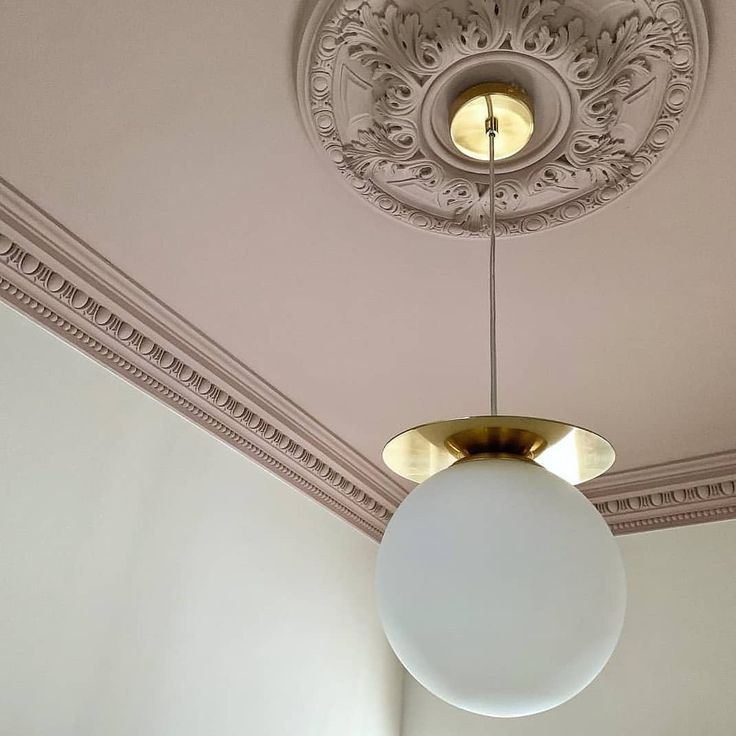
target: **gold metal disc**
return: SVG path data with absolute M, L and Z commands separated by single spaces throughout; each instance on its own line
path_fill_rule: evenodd
M 609 442 L 598 434 L 573 425 L 546 419 L 510 416 L 478 416 L 434 422 L 414 427 L 397 435 L 386 444 L 383 451 L 383 462 L 395 473 L 415 482 L 419 483 L 464 458 L 482 454 L 514 456 L 532 460 L 554 474 L 574 485 L 590 480 L 606 472 L 615 461 L 615 452 Z
M 498 121 L 498 132 L 494 138 L 495 160 L 502 160 L 512 156 L 524 148 L 531 138 L 534 129 L 534 125 L 531 101 L 525 92 L 511 85 L 496 83 L 488 83 L 475 86 L 462 93 L 454 102 L 450 110 L 450 135 L 454 144 L 459 151 L 470 158 L 487 161 L 489 157 L 489 144 L 485 124 L 489 116 L 488 97 L 491 101 L 494 116 Z

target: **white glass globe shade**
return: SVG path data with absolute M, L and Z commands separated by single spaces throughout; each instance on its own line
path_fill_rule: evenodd
M 618 546 L 602 516 L 579 490 L 536 464 L 523 460 L 495 458 L 461 462 L 431 477 L 409 494 L 389 523 L 379 550 L 377 564 L 377 592 L 379 611 L 388 640 L 404 667 L 430 692 L 457 707 L 487 716 L 510 717 L 529 715 L 555 707 L 576 695 L 596 677 L 614 651 L 622 627 L 626 601 L 625 575 Z

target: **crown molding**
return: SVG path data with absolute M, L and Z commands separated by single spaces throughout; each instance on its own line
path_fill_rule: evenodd
M 608 474 L 582 485 L 581 489 L 600 511 L 616 534 L 622 534 L 736 518 L 736 450 Z
M 407 489 L 382 471 L 238 360 L 114 266 L 0 178 L 0 298 L 131 383 L 144 390 L 311 497 L 377 541 Z M 736 517 L 736 450 L 610 474 L 581 486 L 617 535 Z
M 135 385 L 149 393 L 310 496 L 377 540 L 406 490 L 237 359 L 140 286 L 6 182 L 0 178 L 0 298 Z

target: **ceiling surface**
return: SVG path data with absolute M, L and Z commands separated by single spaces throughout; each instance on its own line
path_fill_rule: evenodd
M 486 244 L 423 233 L 381 215 L 349 190 L 302 130 L 294 88 L 294 51 L 304 8 L 298 4 L 224 0 L 214 6 L 201 0 L 135 3 L 29 0 L 2 4 L 0 175 L 98 251 L 376 464 L 385 440 L 405 427 L 439 418 L 485 413 L 488 404 Z M 700 110 L 672 154 L 632 191 L 595 214 L 566 227 L 498 242 L 499 404 L 502 412 L 554 418 L 592 428 L 607 437 L 618 450 L 617 471 L 735 448 L 736 404 L 732 367 L 736 362 L 735 227 L 736 145 L 732 133 L 736 104 L 733 88 L 736 5 L 707 4 L 711 58 Z

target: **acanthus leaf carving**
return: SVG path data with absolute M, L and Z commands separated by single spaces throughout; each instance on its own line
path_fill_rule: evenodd
M 701 89 L 706 39 L 698 0 L 634 0 L 628 8 L 609 0 L 593 0 L 589 8 L 564 0 L 445 0 L 412 4 L 398 0 L 377 0 L 356 6 L 347 0 L 323 4 L 315 39 L 305 39 L 301 67 L 303 117 L 320 143 L 331 151 L 338 147 L 345 155 L 332 157 L 347 179 L 360 178 L 356 191 L 387 213 L 421 227 L 452 235 L 480 235 L 488 228 L 488 208 L 480 203 L 487 191 L 482 173 L 456 152 L 443 150 L 442 110 L 424 110 L 430 89 L 478 58 L 486 65 L 503 58 L 500 69 L 534 60 L 542 83 L 558 80 L 560 100 L 571 109 L 555 146 L 541 145 L 536 160 L 522 159 L 499 173 L 498 184 L 515 193 L 514 203 L 499 212 L 499 235 L 518 234 L 567 222 L 603 206 L 638 181 L 659 158 L 679 128 L 689 102 Z M 335 118 L 328 81 L 343 69 L 366 69 L 373 84 L 369 107 L 359 111 L 370 122 L 359 132 L 343 137 L 344 121 Z M 642 128 L 641 142 L 620 134 L 621 130 Z M 646 93 L 649 104 L 630 105 L 629 100 Z M 405 187 L 410 176 L 416 176 L 416 187 Z

